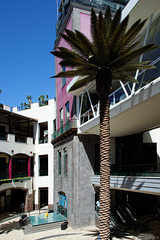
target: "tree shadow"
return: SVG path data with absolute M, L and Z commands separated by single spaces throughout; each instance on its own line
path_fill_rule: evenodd
M 12 221 L 14 222 L 9 222 L 1 224 L 0 227 L 0 234 L 5 234 L 3 233 L 7 234 L 13 230 L 21 230 L 21 225 L 20 227 L 19 221 Z

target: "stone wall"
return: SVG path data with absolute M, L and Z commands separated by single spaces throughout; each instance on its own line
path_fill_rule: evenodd
M 59 200 L 58 195 L 59 192 L 64 192 L 67 197 L 67 213 L 69 224 L 74 228 L 93 225 L 95 224 L 95 192 L 94 188 L 92 184 L 92 176 L 94 175 L 95 153 L 95 144 L 99 143 L 99 136 L 91 135 L 77 135 L 79 136 L 74 136 L 67 139 L 56 146 L 54 151 L 55 155 L 54 157 L 55 161 L 55 173 L 54 171 L 55 181 L 54 206 L 56 206 Z M 68 175 L 64 177 L 63 154 L 63 150 L 66 149 L 68 156 Z M 58 176 L 58 151 L 62 152 L 61 153 L 61 159 L 62 167 L 60 176 Z M 56 212 L 56 207 L 54 209 Z

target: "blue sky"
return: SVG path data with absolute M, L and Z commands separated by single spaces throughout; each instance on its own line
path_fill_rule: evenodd
M 49 52 L 53 49 L 55 38 L 55 27 L 57 16 L 57 11 L 56 0 L 0 0 L 0 88 L 2 91 L 0 95 L 0 103 L 8 105 L 12 107 L 19 106 L 22 102 L 27 102 L 26 98 L 27 94 L 33 97 L 32 101 L 37 102 L 40 95 L 48 95 L 50 99 L 55 97 L 55 80 L 49 77 L 54 75 L 55 71 L 54 60 L 54 56 Z

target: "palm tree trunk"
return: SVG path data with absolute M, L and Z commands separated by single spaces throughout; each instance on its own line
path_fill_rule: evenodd
M 99 213 L 100 229 L 100 239 L 107 240 L 111 239 L 110 238 L 110 204 L 111 200 L 110 195 L 110 164 L 111 154 L 110 133 L 110 123 L 109 96 L 110 90 L 111 84 L 110 86 L 111 75 L 105 73 L 105 76 L 101 75 L 101 79 L 99 84 L 97 80 L 97 90 L 99 94 L 100 104 L 100 209 Z M 106 74 L 107 76 L 107 82 L 106 79 Z M 105 82 L 106 84 L 103 83 Z

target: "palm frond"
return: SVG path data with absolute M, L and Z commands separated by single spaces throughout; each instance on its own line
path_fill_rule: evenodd
M 93 54 L 94 53 L 92 44 L 88 38 L 83 34 L 79 31 L 77 30 L 75 30 L 77 37 L 76 35 L 77 40 L 81 43 L 79 44 L 82 44 L 85 51 L 87 55 Z
M 125 74 L 117 71 L 117 72 L 112 73 L 112 79 L 118 81 L 116 80 L 121 80 L 123 82 L 129 82 L 138 83 L 138 81 L 133 77 L 128 74 Z
M 73 30 L 65 29 L 66 34 L 72 39 L 75 39 L 73 40 L 78 41 L 76 40 L 76 36 L 75 32 L 71 31 Z
M 73 58 L 83 61 L 85 61 L 85 59 L 80 55 L 74 51 L 68 49 L 64 47 L 58 47 L 59 51 L 60 49 L 59 53 L 56 53 L 57 56 L 58 54 L 60 58 L 64 59 Z
M 109 26 L 111 22 L 112 18 L 110 7 L 108 6 L 105 12 L 105 19 L 107 30 L 109 29 Z
M 124 37 L 122 44 L 122 47 L 128 47 L 128 45 L 131 45 L 135 40 L 142 29 L 143 28 L 146 21 L 146 18 L 145 20 L 141 22 L 141 19 L 140 19 L 136 21 L 127 32 Z
M 116 53 L 120 51 L 121 49 L 121 47 L 123 39 L 124 33 L 125 33 L 129 18 L 129 14 L 119 25 L 114 32 L 111 40 L 109 46 L 111 52 Z
M 94 33 L 95 29 L 94 31 L 95 26 L 97 23 L 97 17 L 95 12 L 93 8 L 91 10 L 91 35 L 93 40 L 95 37 L 95 31 Z
M 139 69 L 139 70 L 152 69 L 157 68 L 153 65 L 147 63 L 150 63 L 150 61 L 145 61 L 147 62 L 140 62 L 131 64 L 129 63 L 124 65 L 120 67 L 117 67 L 117 70 L 119 70 L 123 72 L 124 71 L 128 72 Z
M 118 58 L 112 61 L 109 65 L 110 66 L 116 68 L 116 67 L 124 65 L 125 63 L 133 60 L 138 57 L 142 54 L 152 50 L 158 47 L 159 46 L 157 46 L 153 44 L 148 44 L 142 47 L 137 49 L 130 52 L 129 52 L 123 56 L 121 56 Z
M 69 91 L 70 92 L 74 90 L 76 90 L 87 85 L 91 82 L 95 80 L 95 75 L 92 75 L 88 76 L 78 81 L 73 85 Z
M 111 22 L 109 29 L 109 38 L 113 36 L 112 35 L 117 27 L 119 26 L 121 17 L 121 8 L 119 8 L 114 17 L 112 21 Z
M 81 46 L 79 42 L 78 42 L 74 39 L 73 39 L 67 35 L 66 35 L 62 33 L 61 32 L 61 36 L 72 48 L 72 49 L 79 53 L 81 56 L 86 57 L 86 55 L 85 51 L 82 46 Z

